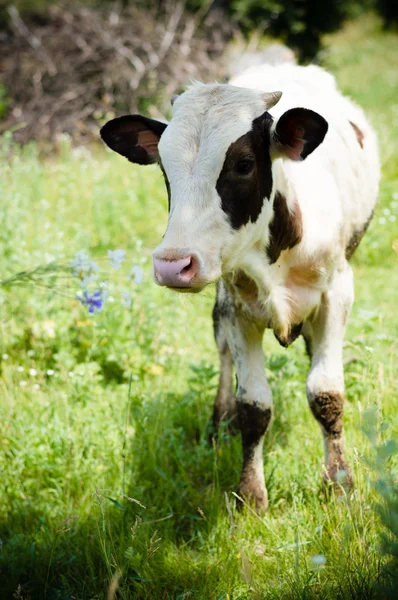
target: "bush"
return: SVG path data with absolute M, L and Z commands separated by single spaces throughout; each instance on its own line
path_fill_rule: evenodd
M 355 17 L 370 10 L 377 12 L 383 17 L 386 27 L 397 25 L 398 11 L 396 0 L 330 0 L 323 2 L 316 0 L 186 0 L 182 3 L 189 12 L 203 14 L 210 12 L 223 12 L 247 32 L 259 27 L 272 36 L 280 37 L 286 43 L 297 51 L 302 61 L 313 59 L 321 47 L 321 39 L 323 34 L 338 30 L 346 19 Z M 178 0 L 123 0 L 121 5 L 155 11 L 158 16 L 170 10 L 170 6 L 178 4 Z M 28 10 L 38 12 L 49 9 L 53 4 L 52 0 L 16 0 L 15 4 L 20 11 Z M 83 5 L 93 7 L 108 7 L 114 4 L 113 0 L 88 0 Z M 64 1 L 63 5 L 72 4 Z
M 180 92 L 190 79 L 213 80 L 223 75 L 221 56 L 228 40 L 228 33 L 222 23 L 205 22 L 185 11 L 182 4 L 168 3 L 160 14 L 156 8 L 148 9 L 132 6 L 122 10 L 114 4 L 105 9 L 51 7 L 40 17 L 31 13 L 20 14 L 16 7 L 10 7 L 8 25 L 0 40 L 0 54 L 5 57 L 3 63 L 4 80 L 14 104 L 12 112 L 3 128 L 20 124 L 15 136 L 22 143 L 32 139 L 50 139 L 61 131 L 81 137 L 98 136 L 98 125 L 112 116 L 114 110 L 120 114 L 144 111 L 163 118 L 169 110 L 171 94 Z
M 382 17 L 386 28 L 392 28 L 397 27 L 398 23 L 398 3 L 394 0 L 376 0 L 376 7 L 378 12 Z
M 252 29 L 259 26 L 264 28 L 267 33 L 281 38 L 289 46 L 295 49 L 298 53 L 301 61 L 307 61 L 314 58 L 321 47 L 321 38 L 323 34 L 330 33 L 339 29 L 347 18 L 355 16 L 369 9 L 372 4 L 372 0 L 330 0 L 326 2 L 319 2 L 319 0 L 228 0 L 228 7 L 239 18 L 246 29 Z

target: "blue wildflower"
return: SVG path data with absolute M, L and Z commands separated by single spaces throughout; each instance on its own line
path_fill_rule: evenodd
M 121 292 L 121 294 L 123 299 L 122 302 L 126 308 L 130 308 L 132 303 L 132 297 L 130 293 L 127 291 L 125 290 Z
M 141 267 L 136 265 L 137 266 L 133 266 L 130 272 L 130 276 L 134 281 L 136 283 L 139 285 L 143 282 L 144 273 L 142 268 Z
M 120 249 L 115 249 L 117 250 L 108 250 L 107 253 L 108 258 L 110 262 L 111 266 L 117 270 L 120 268 L 121 264 L 126 258 L 126 253 L 125 251 Z
M 77 298 L 84 306 L 88 308 L 88 312 L 92 314 L 96 312 L 102 311 L 105 299 L 104 294 L 103 296 L 102 290 L 97 290 L 91 294 L 86 290 L 83 293 L 83 297 L 77 295 Z
M 82 289 L 87 288 L 89 284 L 98 279 L 96 274 L 90 274 L 88 275 L 83 277 L 80 282 L 79 285 Z
M 84 251 L 80 251 L 76 253 L 75 258 L 69 262 L 69 264 L 73 271 L 72 272 L 74 276 L 79 278 L 84 281 L 87 277 L 91 276 L 91 280 L 96 278 L 95 273 L 100 270 L 99 266 L 93 261 L 89 258 L 88 254 Z

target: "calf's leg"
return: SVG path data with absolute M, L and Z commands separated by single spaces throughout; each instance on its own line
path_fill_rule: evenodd
M 264 479 L 263 460 L 263 448 L 264 436 L 270 423 L 272 415 L 272 394 L 265 377 L 262 343 L 264 327 L 253 322 L 244 315 L 235 310 L 232 303 L 227 303 L 227 310 L 224 310 L 223 317 L 221 322 L 232 356 L 237 375 L 238 385 L 236 400 L 239 428 L 241 432 L 243 455 L 243 464 L 240 482 L 238 489 L 238 495 L 254 503 L 259 510 L 266 510 L 268 506 L 268 497 Z
M 341 271 L 336 274 L 327 292 L 324 294 L 319 312 L 311 323 L 311 343 L 312 357 L 311 366 L 307 381 L 307 394 L 310 408 L 322 431 L 324 440 L 325 462 L 324 482 L 332 481 L 344 484 L 349 488 L 352 484 L 351 475 L 344 456 L 343 433 L 344 377 L 342 352 L 346 323 L 354 298 L 352 270 L 346 263 Z

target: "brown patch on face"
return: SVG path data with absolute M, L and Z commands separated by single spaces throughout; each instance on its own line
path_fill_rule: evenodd
M 354 123 L 350 121 L 349 122 L 350 124 L 354 130 L 357 138 L 357 140 L 361 148 L 363 148 L 363 145 L 364 135 L 361 129 Z
M 280 193 L 276 191 L 274 202 L 274 215 L 269 227 L 270 233 L 270 242 L 266 252 L 271 264 L 275 263 L 278 259 L 282 251 L 291 248 L 300 243 L 303 234 L 302 217 L 301 210 L 297 202 L 292 212 L 289 210 L 286 198 Z
M 347 260 L 351 260 L 350 259 L 359 245 L 362 238 L 366 232 L 373 217 L 373 210 L 371 215 L 363 226 L 359 229 L 353 233 L 346 247 L 345 254 Z
M 221 199 L 221 207 L 228 217 L 233 229 L 238 229 L 250 221 L 255 223 L 261 212 L 264 199 L 270 197 L 272 188 L 272 178 L 271 161 L 269 152 L 270 144 L 270 127 L 272 123 L 272 117 L 267 113 L 253 121 L 251 131 L 241 137 L 228 148 L 223 167 L 216 185 L 216 189 Z

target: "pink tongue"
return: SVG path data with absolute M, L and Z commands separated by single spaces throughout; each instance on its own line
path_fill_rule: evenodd
M 167 261 L 154 258 L 153 260 L 156 276 L 160 284 L 178 287 L 178 286 L 182 287 L 188 285 L 188 278 L 185 278 L 183 273 L 180 272 L 191 263 L 191 257 L 186 257 L 176 261 Z

